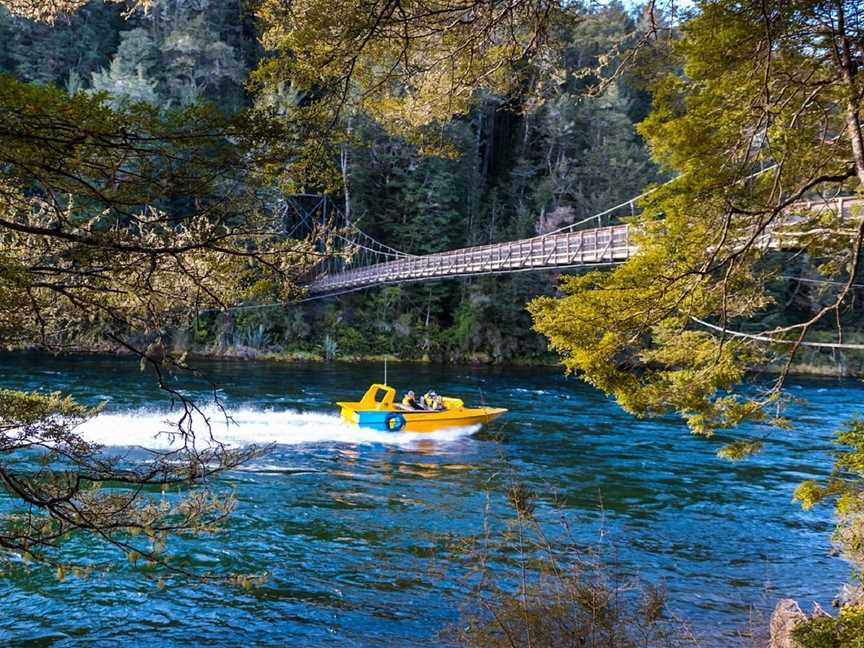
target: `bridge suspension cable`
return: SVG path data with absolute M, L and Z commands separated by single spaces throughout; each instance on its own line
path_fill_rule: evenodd
M 733 337 L 747 339 L 775 344 L 780 344 L 792 346 L 799 346 L 815 348 L 843 349 L 860 351 L 864 350 L 864 344 L 853 344 L 837 342 L 824 342 L 802 341 L 792 340 L 774 337 L 770 335 L 760 334 L 753 334 L 731 329 L 710 323 L 701 319 L 691 316 L 691 320 L 700 325 L 716 332 Z
M 636 196 L 616 205 L 578 221 L 538 235 L 533 238 L 540 238 L 565 232 L 573 231 L 590 222 L 596 221 L 596 227 L 603 227 L 603 218 L 611 215 L 615 212 L 624 208 L 629 208 L 630 216 L 635 215 L 636 203 L 663 188 L 684 178 L 687 174 L 685 173 L 674 177 Z M 767 166 L 738 180 L 736 184 L 748 181 L 778 167 L 778 163 L 772 163 Z
M 348 222 L 345 227 L 353 234 L 353 238 L 338 233 L 333 236 L 349 245 L 358 247 L 370 252 L 381 255 L 388 258 L 406 258 L 415 256 L 382 243 L 367 234 L 361 230 L 353 223 Z
M 638 202 L 662 188 L 683 178 L 687 174 L 682 174 L 628 200 L 571 224 L 521 240 L 490 244 L 418 256 L 404 253 L 382 244 L 353 226 L 353 234 L 341 235 L 340 241 L 348 246 L 348 254 L 334 255 L 334 259 L 322 265 L 317 276 L 307 284 L 311 297 L 340 294 L 373 286 L 457 276 L 604 265 L 624 262 L 635 253 L 635 246 L 631 243 L 629 225 L 610 225 L 611 215 L 626 206 L 633 215 Z M 778 167 L 775 162 L 767 166 L 736 181 L 745 182 Z M 594 227 L 583 227 L 590 223 Z

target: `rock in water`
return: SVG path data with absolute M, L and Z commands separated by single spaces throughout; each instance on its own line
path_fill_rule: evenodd
M 797 644 L 792 637 L 792 632 L 796 626 L 808 618 L 795 601 L 791 599 L 782 599 L 778 603 L 771 617 L 770 626 L 770 639 L 769 648 L 798 648 Z

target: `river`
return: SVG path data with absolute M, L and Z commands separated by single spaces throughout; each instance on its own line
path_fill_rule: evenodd
M 401 388 L 428 389 L 511 409 L 505 417 L 483 429 L 454 430 L 426 435 L 392 434 L 348 428 L 341 423 L 332 402 L 357 397 L 383 374 L 380 365 L 296 365 L 254 362 L 205 362 L 202 366 L 233 413 L 234 425 L 216 425 L 217 436 L 232 443 L 276 443 L 269 456 L 223 476 L 219 485 L 236 489 L 239 505 L 224 533 L 168 544 L 191 568 L 270 573 L 265 585 L 248 591 L 218 583 L 201 584 L 171 578 L 164 590 L 123 563 L 111 573 L 60 581 L 46 569 L 0 579 L 0 643 L 17 641 L 48 645 L 109 645 L 139 643 L 145 635 L 157 645 L 438 646 L 447 642 L 441 631 L 456 622 L 467 603 L 470 566 L 456 546 L 489 528 L 500 529 L 512 514 L 505 491 L 517 479 L 537 495 L 535 516 L 552 529 L 563 518 L 579 541 L 589 545 L 600 538 L 614 548 L 615 565 L 648 581 L 666 586 L 670 611 L 687 620 L 704 646 L 732 645 L 751 617 L 769 613 L 778 598 L 787 596 L 828 606 L 851 567 L 830 552 L 830 507 L 804 512 L 790 501 L 796 484 L 830 470 L 830 434 L 864 402 L 864 387 L 850 380 L 793 381 L 795 430 L 774 433 L 762 455 L 734 465 L 715 456 L 718 443 L 693 437 L 678 419 L 635 420 L 594 390 L 556 370 L 390 365 L 389 383 Z M 85 426 L 84 435 L 109 447 L 165 444 L 152 436 L 170 415 L 170 403 L 134 361 L 124 358 L 0 354 L 0 387 L 65 391 L 88 403 L 108 401 L 106 412 Z M 205 384 L 184 385 L 203 402 L 209 397 Z M 87 542 L 70 542 L 69 554 L 88 551 Z M 501 560 L 502 583 L 513 565 Z

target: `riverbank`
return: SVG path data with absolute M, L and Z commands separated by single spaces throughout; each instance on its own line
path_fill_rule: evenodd
M 259 350 L 249 347 L 232 347 L 218 352 L 206 351 L 195 351 L 189 352 L 190 357 L 213 359 L 227 359 L 254 360 L 289 363 L 343 363 L 350 364 L 373 363 L 417 364 L 460 365 L 478 365 L 552 368 L 560 365 L 558 358 L 549 353 L 548 357 L 511 359 L 500 361 L 484 353 L 467 354 L 448 358 L 424 356 L 404 358 L 396 354 L 349 354 L 328 358 L 323 353 L 304 351 L 277 351 Z
M 560 358 L 552 353 L 539 356 L 526 356 L 501 360 L 482 352 L 448 356 L 432 356 L 428 355 L 404 357 L 392 353 L 376 354 L 359 353 L 343 354 L 328 357 L 325 350 L 301 350 L 261 349 L 244 345 L 237 345 L 214 347 L 188 347 L 176 344 L 171 344 L 172 352 L 185 354 L 191 359 L 251 361 L 291 364 L 342 364 L 346 365 L 380 363 L 454 366 L 467 365 L 473 366 L 561 368 Z M 802 361 L 794 363 L 788 369 L 788 375 L 834 378 L 864 378 L 864 354 L 842 354 L 839 358 L 824 354 L 805 353 Z M 111 344 L 93 344 L 83 348 L 74 348 L 74 353 L 101 355 L 132 356 L 127 348 Z M 775 364 L 754 368 L 755 373 L 780 374 L 785 369 L 781 364 Z M 143 349 L 147 347 L 147 343 L 142 341 L 138 346 Z M 24 351 L 37 349 L 19 348 Z
M 217 359 L 252 360 L 285 363 L 341 363 L 350 364 L 373 363 L 389 363 L 457 365 L 476 365 L 555 368 L 562 366 L 559 357 L 551 353 L 536 357 L 527 357 L 498 360 L 486 353 L 474 353 L 448 357 L 431 357 L 427 355 L 405 358 L 395 354 L 346 354 L 328 358 L 323 351 L 304 351 L 262 350 L 246 346 L 232 346 L 216 349 L 199 349 L 186 351 L 192 358 Z M 791 375 L 803 376 L 849 378 L 864 378 L 864 354 L 845 354 L 841 357 L 831 357 L 826 354 L 805 354 L 801 361 L 792 364 L 787 372 Z M 758 373 L 780 374 L 786 368 L 782 365 L 774 364 L 755 368 Z

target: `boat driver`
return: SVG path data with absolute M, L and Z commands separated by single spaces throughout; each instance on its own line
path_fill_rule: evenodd
M 420 405 L 416 399 L 415 393 L 410 389 L 403 398 L 401 403 L 404 408 L 410 410 L 417 410 L 422 409 Z

